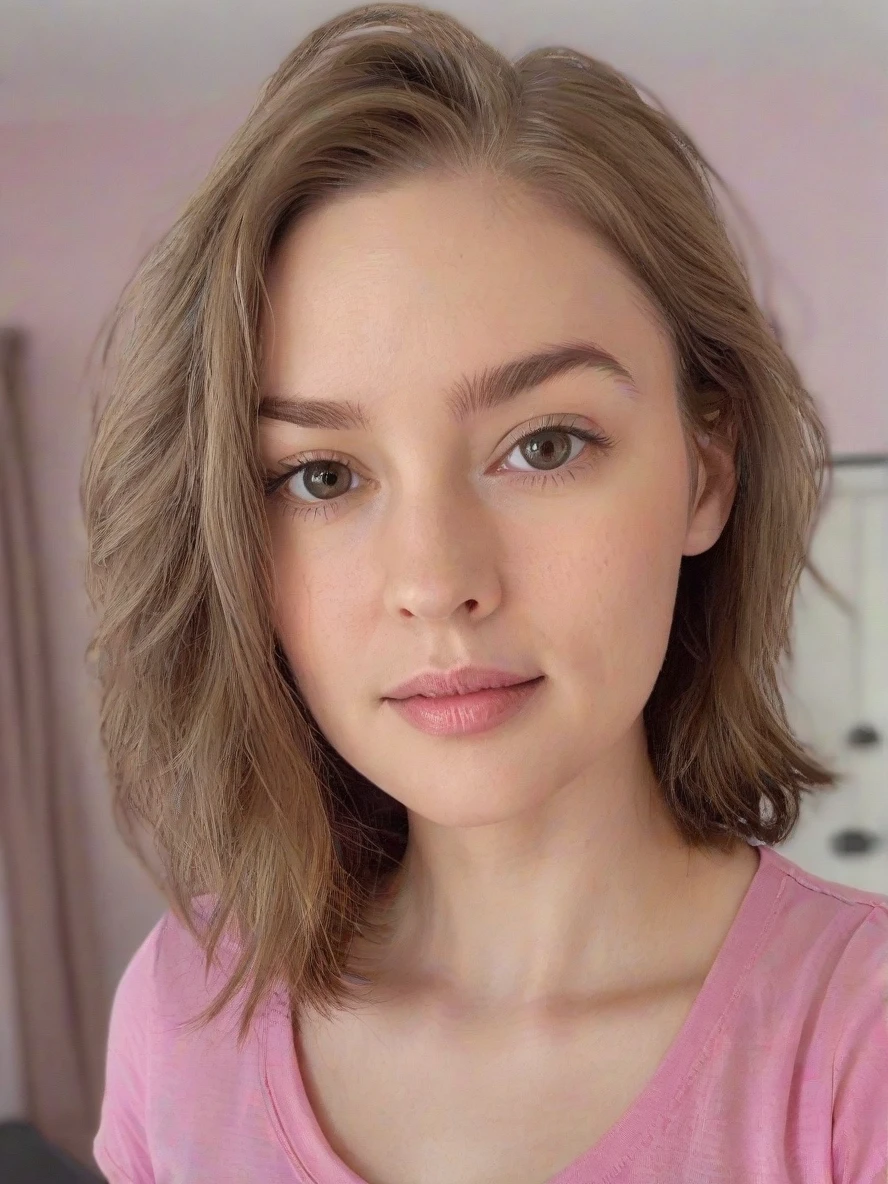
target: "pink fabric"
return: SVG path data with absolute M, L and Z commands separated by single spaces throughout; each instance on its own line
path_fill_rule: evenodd
M 623 1117 L 588 1151 L 543 1184 L 884 1184 L 888 1179 L 888 896 L 859 891 L 809 874 L 772 848 L 760 847 L 760 866 L 693 1008 L 653 1077 Z M 135 953 L 116 990 L 108 1044 L 106 1089 L 94 1156 L 112 1184 L 233 1184 L 248 1181 L 264 1184 L 365 1184 L 334 1154 L 311 1110 L 296 1063 L 284 990 L 270 996 L 241 1051 L 236 1050 L 236 1003 L 208 1028 L 191 1035 L 176 1027 L 203 1007 L 223 982 L 215 968 L 205 983 L 200 952 L 169 911 Z

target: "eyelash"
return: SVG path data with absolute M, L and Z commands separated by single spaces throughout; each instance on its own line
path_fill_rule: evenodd
M 350 469 L 350 464 L 343 456 L 330 452 L 313 452 L 301 455 L 298 463 L 279 475 L 269 474 L 265 482 L 265 495 L 270 499 L 282 502 L 286 513 L 302 517 L 315 517 L 322 512 L 326 518 L 328 510 L 338 513 L 338 506 L 352 490 L 334 499 L 324 501 L 295 503 L 281 488 L 308 465 L 322 461 L 333 461 Z M 547 417 L 517 438 L 509 443 L 505 451 L 506 456 L 524 442 L 546 431 L 560 431 L 606 452 L 615 442 L 603 432 L 572 426 L 572 421 L 553 415 Z M 557 470 L 517 474 L 521 483 L 549 484 L 552 479 L 563 481 L 566 473 L 574 474 L 576 468 L 585 467 L 576 465 L 582 453 Z

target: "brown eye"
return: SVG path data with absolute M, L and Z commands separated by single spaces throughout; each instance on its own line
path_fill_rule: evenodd
M 603 451 L 611 446 L 612 440 L 600 433 L 577 427 L 563 427 L 555 424 L 539 428 L 526 434 L 512 445 L 509 455 L 517 454 L 512 464 L 518 463 L 518 472 L 544 474 L 550 470 L 560 469 L 577 458 L 589 445 Z M 521 463 L 532 467 L 522 469 Z
M 523 440 L 519 445 L 523 457 L 530 463 L 538 463 L 542 469 L 556 468 L 570 459 L 572 450 L 570 433 L 562 430 L 548 430 L 537 432 Z
M 328 459 L 304 463 L 292 476 L 291 481 L 300 480 L 304 488 L 311 497 L 323 500 L 330 500 L 348 491 L 351 486 L 351 473 L 346 465 Z M 299 496 L 294 490 L 292 496 Z
M 529 482 L 536 490 L 543 485 L 563 483 L 566 476 L 576 476 L 579 466 L 572 463 L 585 451 L 601 454 L 613 447 L 614 441 L 604 433 L 563 423 L 560 418 L 553 415 L 512 443 L 506 455 L 507 463 L 501 464 L 497 471 L 511 474 L 516 480 Z M 287 513 L 308 517 L 319 514 L 328 519 L 348 502 L 343 495 L 354 491 L 365 481 L 346 460 L 331 454 L 321 456 L 307 454 L 301 461 L 278 475 L 268 474 L 264 484 L 266 497 L 280 502 Z

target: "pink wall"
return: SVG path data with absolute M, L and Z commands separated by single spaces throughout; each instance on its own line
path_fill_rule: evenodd
M 28 428 L 37 489 L 40 551 L 46 584 L 55 685 L 72 790 L 81 799 L 94 855 L 95 883 L 106 955 L 105 988 L 109 994 L 133 950 L 159 913 L 160 902 L 113 833 L 95 725 L 95 698 L 84 672 L 83 653 L 90 627 L 82 579 L 82 539 L 77 480 L 89 428 L 89 394 L 82 377 L 88 348 L 114 297 L 152 240 L 160 235 L 249 105 L 235 102 L 227 108 L 175 119 L 109 119 L 87 123 L 0 127 L 4 182 L 0 202 L 0 319 L 28 328 L 32 336 Z M 888 174 L 885 166 L 888 131 L 888 86 L 876 76 L 718 76 L 701 67 L 647 81 L 692 132 L 753 213 L 777 264 L 775 288 L 797 360 L 821 403 L 837 451 L 888 451 L 888 359 L 884 330 L 888 301 Z

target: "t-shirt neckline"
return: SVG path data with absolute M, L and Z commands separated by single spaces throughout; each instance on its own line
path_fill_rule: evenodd
M 653 1141 L 663 1137 L 684 1094 L 706 1062 L 711 1045 L 743 991 L 746 980 L 771 929 L 784 880 L 783 857 L 771 847 L 759 845 L 760 861 L 738 910 L 689 1013 L 650 1079 L 623 1115 L 589 1149 L 542 1184 L 578 1184 L 616 1172 Z M 282 992 L 266 1009 L 260 1027 L 262 1081 L 271 1120 L 280 1141 L 310 1184 L 367 1184 L 334 1151 L 323 1132 L 306 1093 L 293 1042 L 290 1008 Z

